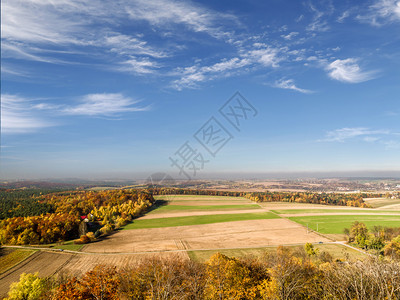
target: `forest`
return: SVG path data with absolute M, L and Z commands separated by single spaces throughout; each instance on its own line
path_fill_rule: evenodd
M 267 252 L 260 258 L 249 257 L 240 259 L 223 255 L 218 253 L 209 258 L 207 262 L 201 263 L 175 256 L 161 258 L 154 257 L 143 260 L 134 266 L 123 269 L 101 265 L 86 273 L 81 277 L 57 277 L 41 278 L 36 274 L 22 274 L 19 282 L 11 285 L 8 299 L 25 299 L 28 294 L 31 299 L 55 299 L 59 300 L 80 299 L 274 299 L 327 299 L 400 299 L 400 265 L 392 260 L 381 260 L 371 256 L 363 261 L 347 261 L 335 260 L 326 252 L 321 252 L 311 244 L 307 244 L 303 247 L 293 248 L 278 247 L 275 252 Z
M 46 189 L 0 189 L 0 219 L 15 217 L 22 217 L 39 215 L 53 212 L 53 206 L 40 200 L 41 196 L 45 195 L 45 194 L 57 192 L 62 190 Z
M 18 193 L 11 192 L 12 196 L 7 197 L 10 207 L 15 207 L 18 213 L 18 205 L 22 206 L 20 210 L 28 214 L 30 205 L 36 205 L 40 207 L 29 215 L 19 216 L 10 209 L 9 212 L 11 216 L 0 221 L 0 243 L 21 245 L 28 244 L 44 244 L 62 241 L 80 237 L 82 241 L 90 241 L 84 237 L 92 229 L 96 230 L 90 236 L 98 237 L 102 234 L 106 234 L 126 224 L 149 208 L 154 202 L 153 196 L 146 191 L 128 190 L 96 191 L 80 191 L 33 194 L 27 193 L 28 197 L 24 198 Z M 79 229 L 83 219 L 87 219 L 88 226 L 81 233 Z M 38 210 L 44 207 L 50 208 L 39 213 Z

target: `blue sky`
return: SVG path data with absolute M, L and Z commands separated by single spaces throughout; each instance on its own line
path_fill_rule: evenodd
M 4 0 L 1 4 L 2 63 L 1 126 L 1 178 L 144 178 L 155 172 L 166 172 L 175 178 L 186 177 L 199 178 L 217 174 L 241 173 L 252 174 L 276 172 L 400 171 L 400 95 L 400 0 L 345 1 L 198 1 L 142 0 L 89 1 L 77 0 Z M 194 136 L 212 116 L 232 137 L 212 156 Z M 240 119 L 240 132 L 218 111 L 238 91 L 256 111 Z M 183 157 L 184 145 L 189 145 L 187 156 Z M 171 163 L 175 158 L 183 160 L 175 166 Z

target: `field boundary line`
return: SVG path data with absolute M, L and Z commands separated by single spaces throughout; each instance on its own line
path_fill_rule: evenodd
M 34 259 L 42 254 L 41 253 L 40 251 L 35 251 L 25 259 L 18 263 L 1 274 L 0 275 L 0 279 L 2 279 L 8 276 L 17 271 Z
M 304 246 L 306 243 L 295 243 L 289 244 L 272 244 L 256 246 L 252 245 L 252 246 L 241 247 L 225 248 L 209 248 L 187 249 L 182 249 L 160 250 L 147 251 L 127 252 L 81 252 L 69 250 L 64 250 L 64 252 L 79 255 L 92 255 L 96 256 L 100 255 L 141 255 L 146 254 L 169 253 L 177 253 L 193 251 L 204 251 L 227 250 L 238 250 L 242 249 L 263 248 L 270 248 L 282 246 Z M 348 245 L 343 241 L 332 241 L 330 242 L 323 242 L 322 244 L 329 245 L 342 245 L 362 253 L 370 255 L 372 254 L 367 253 L 362 250 L 352 246 Z M 314 242 L 313 245 L 321 245 L 320 242 Z M 42 251 L 38 251 L 34 253 L 39 253 Z M 71 256 L 71 260 L 74 256 Z
M 1 275 L 5 274 L 5 273 L 22 263 L 28 259 L 37 252 L 36 250 L 32 250 L 32 253 L 31 253 L 26 257 L 22 260 L 11 266 L 7 269 L 0 273 L 0 280 L 1 279 L 5 277 L 1 277 Z M 22 249 L 25 250 L 29 250 L 27 249 Z

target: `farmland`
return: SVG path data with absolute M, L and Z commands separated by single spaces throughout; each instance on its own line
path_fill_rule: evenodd
M 137 220 L 130 224 L 124 227 L 124 230 L 136 229 L 149 228 L 154 228 L 171 227 L 182 226 L 199 225 L 217 223 L 251 220 L 268 219 L 272 219 L 279 218 L 278 216 L 269 212 L 262 212 L 258 213 L 252 213 L 230 214 L 203 215 L 197 216 L 190 216 L 174 217 L 151 219 L 141 219 Z
M 396 227 L 400 227 L 400 216 L 384 215 L 364 215 L 358 214 L 353 216 L 352 215 L 318 216 L 312 216 L 290 217 L 290 219 L 305 226 L 308 224 L 309 228 L 317 231 L 317 225 L 319 233 L 328 234 L 342 234 L 345 228 L 350 228 L 352 223 L 355 221 L 364 222 L 368 227 L 377 226 Z
M 390 199 L 380 200 L 385 202 L 384 209 L 371 209 L 337 206 L 330 206 L 318 204 L 269 202 L 256 204 L 248 199 L 239 197 L 196 195 L 157 195 L 156 203 L 150 212 L 136 219 L 119 230 L 95 242 L 84 245 L 76 245 L 71 241 L 46 246 L 55 249 L 64 249 L 64 253 L 26 250 L 16 250 L 14 255 L 25 252 L 32 254 L 20 264 L 2 274 L 2 283 L 0 290 L 4 293 L 6 285 L 18 279 L 19 273 L 37 271 L 44 276 L 55 274 L 81 274 L 101 263 L 113 265 L 122 268 L 135 264 L 137 261 L 153 255 L 159 256 L 178 255 L 182 258 L 204 261 L 216 252 L 239 257 L 248 255 L 261 256 L 268 252 L 274 251 L 278 245 L 286 245 L 292 247 L 300 247 L 308 242 L 315 243 L 320 250 L 329 252 L 335 258 L 347 256 L 354 258 L 364 257 L 364 254 L 340 244 L 331 243 L 331 238 L 339 239 L 343 238 L 343 229 L 350 226 L 353 221 L 365 222 L 367 226 L 400 226 L 400 211 L 389 207 L 397 201 Z
M 375 208 L 381 208 L 400 209 L 400 199 L 396 199 L 380 198 L 369 198 L 365 199 L 365 201 L 366 203 Z
M 1 251 L 0 262 L 0 274 L 4 273 L 5 272 L 13 267 L 23 261 L 35 252 L 34 250 L 16 249 L 5 248 L 0 250 Z

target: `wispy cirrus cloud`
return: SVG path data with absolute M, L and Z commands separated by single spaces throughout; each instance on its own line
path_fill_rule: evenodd
M 291 40 L 299 34 L 299 32 L 290 32 L 290 33 L 286 35 L 282 35 L 280 36 L 286 40 Z
M 364 22 L 367 22 L 374 26 L 381 26 L 388 23 L 395 22 L 400 22 L 400 0 L 377 0 L 373 5 L 369 6 L 368 12 L 362 15 L 357 15 L 357 19 Z
M 233 74 L 237 74 L 248 71 L 249 68 L 254 68 L 263 67 L 276 68 L 279 66 L 279 62 L 283 59 L 279 54 L 280 50 L 263 44 L 259 44 L 249 50 L 241 50 L 238 57 L 234 57 L 230 59 L 226 59 L 211 65 L 200 66 L 196 65 L 184 68 L 178 68 L 173 74 L 182 74 L 179 79 L 173 81 L 172 87 L 179 90 L 183 88 L 194 88 L 198 87 L 198 83 L 203 82 L 217 78 L 232 76 Z
M 46 120 L 36 113 L 30 109 L 31 105 L 31 100 L 26 98 L 15 95 L 3 94 L 1 97 L 1 132 L 6 134 L 27 133 L 36 131 L 43 128 L 53 126 L 52 122 Z
M 384 135 L 389 135 L 392 133 L 387 130 L 372 130 L 368 128 L 362 127 L 347 127 L 329 131 L 328 131 L 325 138 L 319 141 L 332 142 L 343 142 L 357 138 L 359 138 L 367 142 L 373 142 L 378 140 Z
M 370 80 L 376 77 L 376 71 L 363 71 L 358 64 L 358 59 L 349 58 L 347 59 L 338 59 L 328 64 L 325 68 L 328 73 L 329 77 L 336 80 L 349 83 L 358 83 Z
M 126 8 L 130 18 L 136 20 L 144 20 L 155 26 L 164 27 L 173 24 L 181 24 L 196 32 L 204 32 L 216 38 L 229 39 L 231 34 L 229 31 L 223 30 L 219 24 L 228 21 L 238 23 L 238 19 L 234 16 L 230 14 L 217 12 L 206 8 L 188 1 L 164 0 L 155 0 L 151 1 L 145 0 L 136 0 L 129 3 Z
M 139 75 L 145 75 L 154 74 L 159 67 L 159 65 L 157 62 L 146 57 L 144 58 L 139 58 L 132 56 L 126 60 L 120 62 L 118 66 L 113 66 L 112 68 L 116 70 L 125 72 L 132 73 Z
M 89 94 L 78 98 L 78 103 L 74 105 L 60 104 L 55 104 L 51 102 L 43 102 L 37 103 L 39 99 L 31 99 L 17 95 L 3 94 L 1 98 L 1 131 L 8 134 L 25 133 L 34 132 L 47 127 L 55 126 L 59 122 L 54 121 L 54 116 L 61 116 L 65 115 L 74 116 L 104 116 L 111 117 L 133 112 L 149 111 L 152 107 L 148 106 L 139 106 L 137 101 L 120 93 L 99 93 L 95 94 Z
M 235 71 L 241 70 L 241 68 L 250 64 L 249 59 L 235 57 L 228 60 L 223 60 L 217 63 L 210 65 L 206 66 L 194 65 L 189 67 L 183 68 L 179 68 L 173 73 L 178 74 L 182 74 L 179 79 L 173 80 L 172 87 L 178 90 L 185 88 L 197 88 L 199 83 L 214 79 L 220 77 L 227 77 L 231 75 Z
M 66 114 L 73 115 L 100 116 L 110 116 L 130 112 L 146 111 L 150 109 L 150 106 L 141 107 L 135 106 L 138 102 L 129 97 L 127 97 L 120 93 L 103 93 L 101 94 L 89 94 L 82 97 L 81 98 L 78 105 L 74 106 L 67 106 L 60 109 L 59 111 Z
M 159 50 L 152 47 L 148 45 L 148 43 L 139 37 L 135 37 L 124 34 L 116 33 L 112 33 L 105 37 L 103 42 L 105 46 L 109 47 L 109 51 L 116 53 L 120 55 L 144 55 L 156 58 L 161 58 L 169 56 L 164 50 Z
M 283 79 L 285 78 L 281 79 L 276 81 L 275 82 L 273 86 L 278 88 L 285 89 L 293 90 L 299 92 L 308 94 L 309 93 L 313 93 L 313 91 L 297 87 L 293 79 Z
M 365 127 L 346 127 L 326 132 L 325 138 L 318 140 L 318 142 L 337 142 L 341 143 L 350 142 L 361 142 L 379 145 L 383 146 L 387 150 L 400 149 L 400 133 L 389 130 L 383 129 L 378 130 Z
M 112 52 L 121 55 L 142 55 L 161 58 L 166 56 L 165 48 L 161 50 L 151 46 L 143 38 L 118 31 L 121 24 L 147 21 L 150 27 L 157 27 L 157 33 L 161 35 L 165 32 L 174 33 L 177 25 L 183 25 L 187 30 L 197 32 L 204 32 L 215 38 L 229 39 L 230 33 L 222 29 L 221 22 L 238 22 L 235 16 L 224 13 L 220 13 L 186 1 L 166 0 L 159 0 L 147 1 L 139 0 L 131 1 L 127 0 L 103 1 L 62 0 L 58 1 L 46 0 L 3 0 L 2 7 L 1 29 L 2 33 L 2 46 L 8 46 L 7 51 L 3 53 L 8 57 L 15 57 L 15 53 L 23 59 L 53 63 L 59 63 L 48 57 L 47 51 L 56 47 L 68 47 L 72 49 L 90 47 L 90 53 L 97 52 Z
M 329 30 L 330 26 L 327 20 L 327 16 L 331 14 L 332 13 L 334 9 L 331 3 L 326 1 L 321 1 L 321 8 L 319 8 L 314 4 L 310 2 L 308 5 L 309 8 L 313 14 L 314 15 L 312 21 L 306 28 L 307 31 L 314 32 L 324 32 Z

